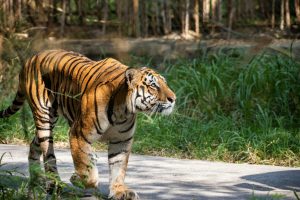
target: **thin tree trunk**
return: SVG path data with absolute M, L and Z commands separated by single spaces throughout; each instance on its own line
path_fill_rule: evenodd
M 185 30 L 185 0 L 181 0 L 180 3 L 180 13 L 181 29 L 181 33 L 184 34 Z
M 9 28 L 9 31 L 13 32 L 15 22 L 13 8 L 13 0 L 7 0 L 9 1 L 8 8 L 8 24 L 7 24 Z
M 281 0 L 280 15 L 280 30 L 284 30 L 285 26 L 285 22 L 284 24 L 285 20 L 283 19 L 285 19 L 284 14 L 284 9 L 285 11 L 284 6 L 284 1 L 286 0 Z
M 233 26 L 234 17 L 235 13 L 235 8 L 236 10 L 235 5 L 233 1 L 235 0 L 228 0 L 228 13 L 229 11 L 228 20 L 228 30 L 229 30 L 228 32 L 227 39 L 230 39 L 231 35 L 231 31 Z
M 57 8 L 58 0 L 53 0 L 52 3 L 52 17 L 51 21 L 55 24 L 59 23 L 58 22 L 58 16 L 57 18 L 58 12 L 57 11 L 58 9 Z
M 21 13 L 22 9 L 22 5 L 21 0 L 15 0 L 14 3 L 14 7 L 15 19 L 18 20 L 22 18 L 22 11 Z
M 295 0 L 294 3 L 295 4 L 294 7 L 295 7 L 296 19 L 297 24 L 300 24 L 300 1 L 299 3 L 300 0 Z
M 140 37 L 140 28 L 139 13 L 139 0 L 133 0 L 133 24 L 134 36 L 136 37 Z
M 123 4 L 121 3 L 124 1 L 115 1 L 117 13 L 118 23 L 118 35 L 121 36 L 122 34 L 122 8 Z
M 203 0 L 203 10 L 202 8 L 203 12 L 203 16 L 202 17 L 203 23 L 208 23 L 209 21 L 210 5 L 210 0 Z
M 61 22 L 60 33 L 60 37 L 63 37 L 64 36 L 65 24 L 66 10 L 66 1 L 68 0 L 62 0 L 62 11 Z
M 184 34 L 187 36 L 189 32 L 189 12 L 190 0 L 186 0 L 185 9 L 185 23 L 184 30 Z
M 82 5 L 82 0 L 75 1 L 76 3 L 78 16 L 79 20 L 79 24 L 82 25 L 84 24 L 84 15 Z
M 161 9 L 161 13 L 163 28 L 163 34 L 168 34 L 167 26 L 166 17 L 166 5 L 165 7 L 166 0 L 162 3 Z
M 273 30 L 275 27 L 275 0 L 272 0 L 272 11 L 271 22 L 271 26 Z
M 146 0 L 142 0 L 141 3 L 141 29 L 142 35 L 143 37 L 147 37 L 148 35 L 148 25 L 149 27 L 148 20 L 148 8 Z
M 197 36 L 200 36 L 200 27 L 199 12 L 199 0 L 194 0 L 194 18 L 195 28 L 195 32 Z
M 212 28 L 211 30 L 213 34 L 215 31 L 215 26 L 214 24 L 217 20 L 217 4 L 218 4 L 217 0 L 211 0 L 211 8 L 212 6 L 211 11 L 212 19 L 213 23 L 211 24 Z
M 103 0 L 103 7 L 102 12 L 103 14 L 101 22 L 102 20 L 102 34 L 106 34 L 106 30 L 108 15 L 108 0 Z
M 291 22 L 290 15 L 289 0 L 285 0 L 285 16 L 286 26 L 289 30 L 291 27 Z
M 222 0 L 217 0 L 217 4 L 218 18 L 218 22 L 221 23 L 222 21 L 222 13 L 223 15 L 222 10 Z
M 131 35 L 132 34 L 131 27 L 131 18 L 130 14 L 131 8 L 130 9 L 131 2 L 130 4 L 131 0 L 124 0 L 123 3 L 124 3 L 123 6 L 124 15 L 123 19 L 124 29 L 124 33 L 125 31 L 127 35 Z
M 159 35 L 161 33 L 160 28 L 160 19 L 159 14 L 160 8 L 159 3 L 161 2 L 157 2 L 155 9 L 155 13 L 156 27 L 156 31 Z
M 165 0 L 165 8 L 166 22 L 166 26 L 167 34 L 168 34 L 172 32 L 172 20 L 171 13 L 172 15 L 171 11 L 170 0 Z

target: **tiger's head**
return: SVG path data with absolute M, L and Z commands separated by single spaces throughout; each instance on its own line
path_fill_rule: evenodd
M 154 113 L 160 113 L 164 115 L 169 115 L 172 111 L 175 104 L 176 96 L 172 90 L 168 86 L 164 77 L 159 74 L 153 70 L 145 67 L 139 69 L 129 68 L 126 72 L 126 79 L 128 87 L 127 103 L 127 107 L 132 113 L 136 113 L 138 111 L 144 112 L 150 115 Z

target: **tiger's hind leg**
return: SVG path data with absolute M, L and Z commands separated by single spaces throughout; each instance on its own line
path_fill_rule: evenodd
M 54 153 L 53 140 L 53 134 L 52 130 L 57 119 L 57 113 L 52 111 L 49 115 L 44 114 L 40 118 L 37 112 L 35 115 L 36 133 L 35 137 L 30 145 L 30 150 L 28 160 L 29 158 L 29 168 L 31 180 L 31 183 L 36 184 L 41 184 L 40 181 L 44 182 L 46 178 L 47 179 L 46 183 L 46 187 L 49 193 L 52 193 L 55 188 L 55 183 L 59 178 L 56 162 L 56 158 Z M 44 165 L 45 173 L 41 170 L 40 159 L 41 156 L 43 156 L 43 161 Z

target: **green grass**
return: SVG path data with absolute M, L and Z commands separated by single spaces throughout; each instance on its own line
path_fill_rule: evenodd
M 299 124 L 300 108 L 300 64 L 286 56 L 261 54 L 254 58 L 248 63 L 243 63 L 244 57 L 238 54 L 227 55 L 221 53 L 192 60 L 182 60 L 172 65 L 168 65 L 165 74 L 171 87 L 177 92 L 177 107 L 175 113 L 169 117 L 157 116 L 153 118 L 142 116 L 139 120 L 139 124 L 135 140 L 134 151 L 138 153 L 212 160 L 217 160 L 229 162 L 244 162 L 262 164 L 272 164 L 290 166 L 300 166 L 300 128 Z
M 168 83 L 176 93 L 177 97 L 176 108 L 173 114 L 169 116 L 157 116 L 150 117 L 140 114 L 133 149 L 133 153 L 167 156 L 183 158 L 214 160 L 229 162 L 244 162 L 260 164 L 271 164 L 287 166 L 300 166 L 300 63 L 287 56 L 279 55 L 261 54 L 250 60 L 240 52 L 226 53 L 221 51 L 214 55 L 203 55 L 196 59 L 179 59 L 174 63 L 163 63 L 161 72 L 166 76 Z M 25 116 L 20 113 L 8 119 L 0 120 L 0 140 L 10 142 L 17 138 L 29 141 L 33 134 L 34 130 L 29 109 L 25 108 Z M 68 142 L 67 129 L 65 123 L 61 120 L 56 127 L 56 140 Z M 140 58 L 132 63 L 143 66 L 150 60 Z M 25 136 L 21 120 L 22 116 L 29 131 Z M 11 98 L 6 97 L 2 102 L 4 107 L 9 104 Z M 0 87 L 0 91 L 5 89 Z

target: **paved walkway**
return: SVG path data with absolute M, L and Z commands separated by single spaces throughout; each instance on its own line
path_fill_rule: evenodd
M 264 197 L 261 199 L 274 199 L 270 197 L 283 197 L 279 199 L 296 199 L 293 190 L 296 190 L 300 197 L 300 169 L 294 168 L 260 165 L 238 164 L 231 164 L 219 162 L 212 162 L 196 160 L 185 160 L 157 157 L 136 155 L 132 155 L 129 162 L 129 166 L 126 181 L 129 186 L 138 192 L 142 200 L 158 200 L 162 199 L 171 200 L 236 200 L 251 199 L 252 196 L 259 197 Z M 8 145 L 0 144 L 0 156 L 5 152 L 10 152 L 11 155 L 6 154 L 1 163 L 8 163 L 0 168 L 1 169 L 9 169 L 16 168 L 27 175 L 27 159 L 28 147 L 24 146 Z M 58 169 L 63 181 L 69 182 L 69 179 L 74 170 L 70 152 L 69 150 L 60 149 L 55 151 L 58 161 Z M 108 176 L 107 153 L 98 153 L 98 165 L 100 180 L 100 189 L 104 194 L 108 194 Z

